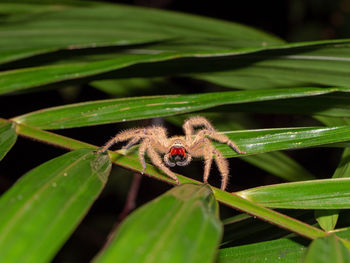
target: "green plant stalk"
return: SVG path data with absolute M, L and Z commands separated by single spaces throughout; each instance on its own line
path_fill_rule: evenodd
M 229 206 L 279 226 L 301 235 L 310 239 L 326 236 L 327 233 L 319 229 L 287 216 L 267 208 L 245 199 L 233 193 L 224 192 L 217 188 L 211 187 L 217 200 Z M 93 145 L 82 142 L 46 131 L 21 124 L 16 124 L 16 131 L 19 135 L 53 145 L 72 150 L 83 148 L 99 149 L 98 147 Z M 138 172 L 141 170 L 141 166 L 139 162 L 136 158 L 131 158 L 128 156 L 122 155 L 120 150 L 119 153 L 115 152 L 109 152 L 112 162 L 118 165 Z M 173 184 L 176 184 L 172 179 L 160 173 L 153 165 L 147 164 L 145 174 L 157 179 Z M 177 174 L 180 183 L 190 183 L 201 184 L 198 181 Z

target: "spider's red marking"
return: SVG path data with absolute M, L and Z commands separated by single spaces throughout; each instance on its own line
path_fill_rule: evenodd
M 170 154 L 172 157 L 177 156 L 184 157 L 185 155 L 185 151 L 184 147 L 175 147 L 177 146 L 173 147 L 170 150 Z

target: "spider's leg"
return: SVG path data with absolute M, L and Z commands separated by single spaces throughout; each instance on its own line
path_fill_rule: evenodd
M 98 152 L 105 152 L 116 143 L 121 141 L 125 141 L 130 139 L 131 138 L 137 137 L 142 138 L 141 135 L 145 129 L 128 129 L 130 130 L 126 130 L 119 133 L 105 144 L 102 148 L 103 149 L 98 150 Z M 143 137 L 145 137 L 144 135 Z
M 150 140 L 146 139 L 140 144 L 139 149 L 139 160 L 141 164 L 143 169 L 142 168 L 141 174 L 145 174 L 144 173 L 146 169 L 146 165 L 145 158 L 144 156 L 149 143 L 149 141 Z
M 178 185 L 179 183 L 179 181 L 176 175 L 168 168 L 166 166 L 163 162 L 161 158 L 157 152 L 150 146 L 148 146 L 147 149 L 148 156 L 149 156 L 151 160 L 154 164 L 155 165 L 160 169 L 166 173 L 166 174 L 177 182 Z
M 209 176 L 212 163 L 213 156 L 213 152 L 214 148 L 209 141 L 209 140 L 206 139 L 204 145 L 203 150 L 204 164 L 205 162 L 204 171 L 203 180 L 206 184 L 207 183 Z
M 135 137 L 129 141 L 126 145 L 121 148 L 123 149 L 128 149 L 132 146 L 136 144 L 141 138 L 138 136 Z
M 214 131 L 206 130 L 202 130 L 198 132 L 196 138 L 193 140 L 196 141 L 198 137 L 198 141 L 199 140 L 205 136 L 207 136 L 210 138 L 215 140 L 216 141 L 229 145 L 236 153 L 241 154 L 243 154 L 247 153 L 239 149 L 239 147 L 225 135 L 217 132 L 218 131 L 212 130 Z
M 188 119 L 184 122 L 183 127 L 186 137 L 186 141 L 191 141 L 194 133 L 194 127 L 203 126 L 208 130 L 210 131 L 215 130 L 213 126 L 211 124 L 206 118 L 199 116 L 195 116 Z
M 215 155 L 215 161 L 220 172 L 222 177 L 221 188 L 221 190 L 225 191 L 228 182 L 229 174 L 229 166 L 228 162 L 223 156 L 221 152 L 214 148 L 213 152 Z

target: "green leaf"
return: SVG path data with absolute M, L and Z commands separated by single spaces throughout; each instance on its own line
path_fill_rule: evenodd
M 338 238 L 334 234 L 326 237 L 319 238 L 313 241 L 310 246 L 304 259 L 302 262 L 305 263 L 312 263 L 316 262 L 321 263 L 327 263 L 331 262 L 338 263 L 343 263 L 350 262 L 350 252 Z
M 174 188 L 161 196 L 132 213 L 121 226 L 113 239 L 107 248 L 96 258 L 94 262 L 162 262 L 166 263 L 175 262 L 193 262 L 208 263 L 213 261 L 219 241 L 221 237 L 222 228 L 221 223 L 218 218 L 218 210 L 217 203 L 209 187 L 206 185 L 199 186 L 191 184 L 185 184 Z
M 275 208 L 304 209 L 346 209 L 350 208 L 350 191 L 349 193 L 350 182 L 350 178 L 340 178 L 336 179 L 330 179 L 314 180 L 298 182 L 278 184 L 253 188 L 235 193 L 240 196 L 253 202 L 256 202 L 264 206 Z
M 92 150 L 80 149 L 66 154 L 49 161 L 29 172 L 25 175 L 0 198 L 0 262 L 49 262 L 55 254 L 76 227 L 103 188 L 108 177 L 111 165 L 107 155 L 96 154 Z
M 314 179 L 314 176 L 304 168 L 298 163 L 286 155 L 280 152 L 271 152 L 267 153 L 242 157 L 241 159 L 266 171 L 272 174 L 289 181 L 297 181 Z
M 1 119 L 0 120 L 0 160 L 2 160 L 6 154 L 12 147 L 15 143 L 17 138 L 17 136 L 16 132 L 14 128 L 14 124 L 5 120 Z
M 34 2 L 15 1 L 2 3 L 0 5 L 3 14 L 0 21 L 0 35 L 2 40 L 0 44 L 0 63 L 8 62 L 62 49 L 78 49 L 114 46 L 122 46 L 136 44 L 149 43 L 160 40 L 177 39 L 178 48 L 197 50 L 234 47 L 252 47 L 282 43 L 279 39 L 249 27 L 223 21 L 161 10 L 141 8 L 97 2 L 77 1 L 54 3 L 40 1 Z
M 333 127 L 320 128 L 322 127 L 293 128 L 259 129 L 254 130 L 236 131 L 224 132 L 232 141 L 236 142 L 239 147 L 248 154 L 253 154 L 279 150 L 294 149 L 326 145 L 330 147 L 332 143 L 341 142 L 345 142 L 350 140 L 350 125 L 345 126 Z M 238 155 L 229 146 L 214 142 L 215 147 L 221 151 L 225 157 L 237 157 Z M 240 157 L 244 157 L 246 155 L 240 155 Z
M 234 247 L 221 249 L 219 251 L 217 263 L 245 263 L 260 262 L 277 263 L 281 262 L 286 263 L 294 263 L 298 262 L 298 258 L 300 260 L 305 252 L 306 248 L 303 244 L 305 240 L 298 238 L 297 240 L 284 238 L 275 240 Z
M 332 210 L 328 211 L 322 210 L 316 210 L 315 212 L 315 216 L 319 224 L 324 230 L 329 231 L 334 229 L 338 220 L 339 212 L 338 210 Z M 350 177 L 350 164 L 349 160 L 350 156 L 350 150 L 349 148 L 345 148 L 342 155 L 341 160 L 336 170 L 333 175 L 333 178 L 343 178 Z
M 331 209 L 332 210 L 315 210 L 315 217 L 320 227 L 324 230 L 328 232 L 334 229 L 337 223 L 339 215 L 339 210 L 335 210 Z
M 254 91 L 243 91 L 217 92 L 200 94 L 182 95 L 152 96 L 105 100 L 80 103 L 45 109 L 30 113 L 12 119 L 17 122 L 43 129 L 57 129 L 77 127 L 141 119 L 172 115 L 176 114 L 196 111 L 222 105 L 255 101 L 271 100 L 285 98 L 311 96 L 339 91 L 347 91 L 347 89 L 337 88 L 297 88 L 293 89 L 281 89 Z
M 148 49 L 132 49 L 124 50 L 121 54 L 114 52 L 96 56 L 89 57 L 77 56 L 68 61 L 52 64 L 51 60 L 49 65 L 45 66 L 5 71 L 0 74 L 0 94 L 22 90 L 56 83 L 83 82 L 91 81 L 95 78 L 102 79 L 102 73 L 104 78 L 128 78 L 151 77 L 180 75 L 192 73 L 219 71 L 225 69 L 240 68 L 244 68 L 257 60 L 259 61 L 276 56 L 275 51 L 282 52 L 281 57 L 292 52 L 301 52 L 297 47 L 309 45 L 309 48 L 323 49 L 321 47 L 336 46 L 342 43 L 348 43 L 350 40 L 346 40 L 319 42 L 311 42 L 281 45 L 273 47 L 262 47 L 234 49 L 229 48 L 199 51 L 197 47 L 197 42 L 189 51 L 178 50 L 181 43 L 176 43 L 168 50 L 157 46 L 153 46 Z M 333 78 L 335 74 L 343 73 L 345 81 L 339 82 L 335 81 L 335 85 L 339 86 L 342 82 L 343 86 L 348 87 L 348 63 L 345 58 L 343 64 L 334 68 L 334 72 L 327 74 L 327 72 L 322 72 L 324 81 L 318 81 L 317 84 L 327 84 L 327 78 Z M 263 57 L 246 57 L 242 55 L 257 52 L 267 49 Z M 292 63 L 293 67 L 287 69 L 287 73 L 294 74 L 295 70 L 295 61 L 286 55 L 286 60 Z M 318 73 L 314 73 L 307 77 L 304 83 L 314 83 Z M 315 59 L 312 73 L 318 70 L 319 59 Z M 298 66 L 302 72 L 304 63 L 299 62 Z M 326 59 L 327 66 L 331 67 L 333 62 Z M 347 56 L 343 51 L 340 55 Z
M 218 263 L 240 263 L 263 262 L 275 263 L 279 262 L 290 263 L 300 262 L 300 261 L 305 253 L 309 242 L 303 238 L 297 237 L 293 237 L 291 238 L 284 238 L 252 244 L 220 249 L 218 256 Z M 350 232 L 348 227 L 344 230 L 340 230 L 334 233 L 340 237 L 350 238 Z
M 306 97 L 308 98 L 297 98 L 278 100 L 272 100 L 268 101 L 244 103 L 239 105 L 231 105 L 228 111 L 231 112 L 238 111 L 245 112 L 249 112 L 270 113 L 274 114 L 277 112 L 280 114 L 292 114 L 313 115 L 317 117 L 318 119 L 325 116 L 330 117 L 342 117 L 338 120 L 340 121 L 344 120 L 344 117 L 350 117 L 350 107 L 348 102 L 350 98 L 350 94 L 343 92 L 341 93 L 325 94 L 325 95 Z M 343 121 L 341 124 L 335 122 L 331 125 L 327 125 L 330 126 L 343 125 Z
M 237 64 L 248 65 L 225 70 L 221 70 L 217 72 L 211 72 L 194 75 L 194 77 L 229 87 L 248 89 L 255 89 L 285 87 L 290 87 L 303 86 L 312 84 L 348 87 L 350 82 L 349 69 L 350 57 L 349 44 L 339 45 L 336 44 L 322 47 L 308 46 L 300 47 L 302 48 L 270 52 L 271 51 L 262 52 L 239 57 L 236 61 Z

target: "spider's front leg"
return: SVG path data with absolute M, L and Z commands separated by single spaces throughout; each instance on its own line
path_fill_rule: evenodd
M 194 133 L 194 127 L 204 126 L 206 130 L 213 131 L 215 130 L 213 126 L 211 124 L 206 118 L 199 116 L 193 116 L 185 121 L 183 125 L 183 129 L 185 133 L 186 137 L 187 142 L 188 141 L 192 140 L 192 137 Z
M 207 136 L 210 138 L 215 140 L 216 141 L 226 144 L 232 148 L 236 153 L 240 154 L 244 154 L 247 152 L 242 151 L 238 146 L 225 135 L 218 132 L 214 130 L 213 131 L 209 130 L 202 130 L 198 132 L 196 137 L 194 141 L 196 142 L 197 141 L 199 142 L 203 137 Z
M 147 152 L 153 164 L 163 171 L 171 178 L 175 180 L 178 185 L 179 183 L 178 177 L 170 170 L 170 169 L 166 167 L 158 153 L 153 149 L 151 145 L 148 145 L 147 148 Z

